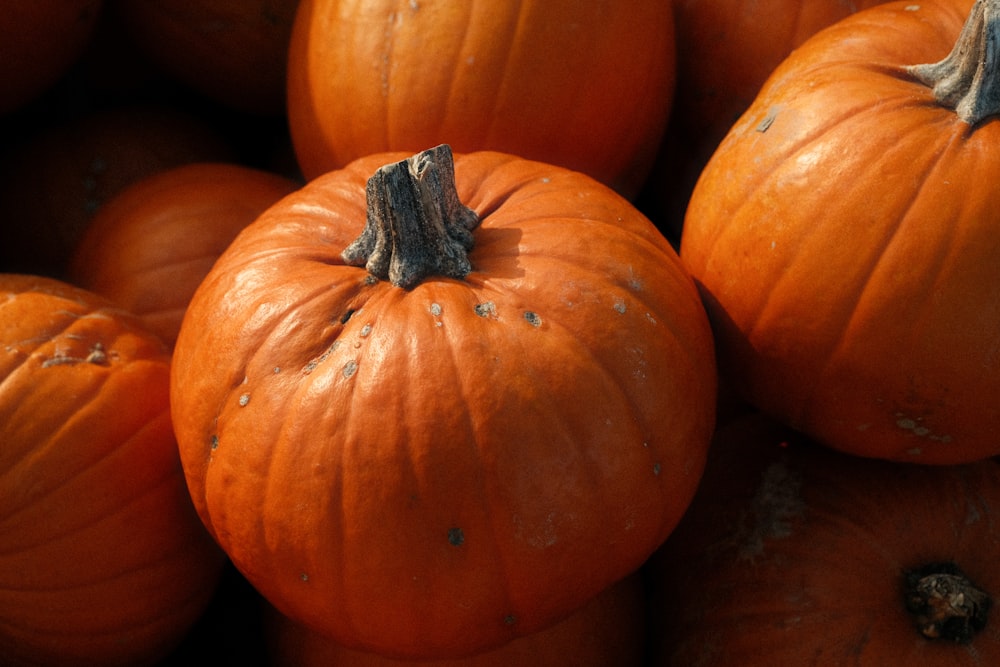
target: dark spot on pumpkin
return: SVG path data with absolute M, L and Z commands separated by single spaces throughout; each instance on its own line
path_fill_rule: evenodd
M 212 450 L 216 450 L 218 448 L 219 444 L 219 437 L 216 435 L 212 435 L 210 441 L 210 447 Z
M 477 315 L 481 317 L 496 316 L 496 305 L 492 302 L 484 302 L 475 305 L 474 310 Z
M 448 540 L 451 545 L 456 546 L 461 546 L 465 540 L 464 533 L 459 527 L 453 527 L 448 530 Z
M 349 321 L 356 311 L 355 309 L 348 309 L 342 316 L 340 319 L 340 324 L 345 324 Z
M 514 625 L 517 621 L 516 616 L 512 614 L 509 614 L 504 617 L 504 624 L 510 626 Z
M 526 321 L 533 326 L 537 328 L 541 325 L 542 321 L 539 315 L 532 311 L 525 311 L 523 316 Z

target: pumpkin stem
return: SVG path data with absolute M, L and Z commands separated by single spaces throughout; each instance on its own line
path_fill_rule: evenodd
M 1000 53 L 997 46 L 1000 41 L 1000 20 L 997 0 L 976 0 L 953 49 L 947 57 L 936 63 L 911 66 L 906 69 L 921 82 L 931 87 L 938 102 L 955 110 L 960 119 L 973 126 L 989 116 L 1000 113 Z
M 480 223 L 477 214 L 460 202 L 454 179 L 454 162 L 450 146 L 443 144 L 396 163 L 382 166 L 366 183 L 367 217 L 364 231 L 342 253 L 343 260 L 350 265 L 363 266 L 373 275 L 382 280 L 388 279 L 393 285 L 407 289 L 417 284 L 430 275 L 463 278 L 472 270 L 467 255 L 473 244 L 472 230 Z
M 992 600 L 988 594 L 975 586 L 954 563 L 934 563 L 905 574 L 904 592 L 906 607 L 921 635 L 931 639 L 943 639 L 959 643 L 969 643 L 975 635 L 985 627 Z

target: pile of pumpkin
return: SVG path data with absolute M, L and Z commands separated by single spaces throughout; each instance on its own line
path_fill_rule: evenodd
M 80 0 L 16 4 L 0 21 L 0 226 L 0 364 L 0 665 L 272 664 L 277 665 L 1000 665 L 1000 632 L 989 608 L 1000 582 L 1000 286 L 1000 82 L 997 78 L 1000 0 L 842 3 L 838 0 L 550 2 Z

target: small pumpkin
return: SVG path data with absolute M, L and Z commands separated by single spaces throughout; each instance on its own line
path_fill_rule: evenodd
M 132 317 L 96 295 L 50 278 L 0 274 L 0 441 L 0 647 L 0 664 L 7 666 L 143 665 L 163 658 L 197 620 L 211 598 L 224 558 L 200 523 L 188 495 L 173 434 L 169 409 L 169 357 L 161 341 Z
M 1000 544 L 1000 524 L 994 515 L 1000 505 L 1000 463 L 990 460 L 955 466 L 932 466 L 867 459 L 833 451 L 752 410 L 721 425 L 714 438 L 701 487 L 678 527 L 646 566 L 651 602 L 650 636 L 655 640 L 650 665 L 661 667 L 836 665 L 935 667 L 1000 665 L 1000 631 L 992 604 L 1000 588 L 997 549 Z
M 185 315 L 175 349 L 171 393 L 175 427 L 192 498 L 205 524 L 244 575 L 280 612 L 347 647 L 407 658 L 455 658 L 483 651 L 550 626 L 638 567 L 671 531 L 696 488 L 714 418 L 716 379 L 711 333 L 694 285 L 663 236 L 620 195 L 580 173 L 494 151 L 458 155 L 441 146 L 418 154 L 375 154 L 318 178 L 272 206 L 234 240 L 198 288 Z
M 1000 126 L 992 86 L 998 69 L 986 61 L 982 76 L 972 71 L 992 50 L 998 24 L 981 20 L 996 11 L 994 0 L 976 3 L 969 29 L 961 31 L 970 3 L 963 0 L 934 0 L 919 3 L 893 2 L 859 12 L 814 36 L 787 59 L 719 147 L 698 181 L 685 220 L 680 255 L 701 289 L 716 332 L 722 369 L 751 403 L 829 445 L 859 455 L 936 464 L 968 462 L 1000 453 L 1000 264 L 1000 237 L 996 232 L 1000 193 L 993 185 L 1000 170 Z M 942 85 L 934 83 L 965 52 L 971 59 Z M 971 117 L 963 109 L 981 102 L 987 106 Z M 961 32 L 958 49 L 947 55 Z M 943 66 L 920 66 L 945 59 Z
M 269 655 L 273 664 L 306 667 L 508 667 L 515 665 L 530 665 L 534 667 L 609 667 L 639 667 L 644 665 L 646 625 L 645 597 L 641 576 L 633 574 L 610 586 L 569 616 L 546 629 L 514 640 L 495 649 L 466 658 L 422 661 L 398 660 L 373 653 L 348 649 L 313 632 L 271 609 L 266 618 Z
M 241 230 L 277 200 L 300 187 L 297 182 L 277 174 L 232 163 L 194 163 L 164 170 L 144 178 L 121 191 L 96 212 L 71 257 L 68 275 L 71 282 L 108 298 L 138 317 L 172 349 L 187 305 L 196 288 L 217 258 Z
M 675 74 L 674 22 L 671 4 L 662 0 L 509 2 L 502 0 L 478 3 L 396 0 L 345 2 L 334 0 L 301 0 L 290 41 L 287 105 L 291 134 L 300 167 L 308 179 L 372 153 L 388 151 L 414 152 L 444 142 L 459 152 L 496 150 L 580 170 L 630 197 L 636 193 L 648 173 L 672 103 Z

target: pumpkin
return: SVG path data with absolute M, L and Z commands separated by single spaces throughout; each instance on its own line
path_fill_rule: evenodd
M 80 57 L 93 37 L 104 0 L 34 0 L 30 2 L 4 2 L 4 10 L 0 16 L 0 115 L 20 109 L 49 89 Z
M 0 334 L 4 351 L 0 368 L 0 579 L 0 663 L 6 666 L 147 665 L 165 656 L 195 622 L 209 602 L 224 558 L 197 518 L 187 491 L 171 426 L 169 407 L 169 358 L 163 344 L 130 315 L 89 292 L 52 279 L 6 273 L 0 277 Z
M 157 172 L 131 185 L 98 209 L 71 257 L 69 281 L 106 297 L 138 317 L 172 349 L 186 306 L 195 290 L 216 259 L 238 233 L 274 202 L 299 187 L 297 182 L 276 174 L 232 163 L 194 163 Z
M 234 150 L 213 125 L 201 116 L 162 104 L 128 104 L 103 107 L 33 128 L 0 153 L 0 219 L 5 220 L 4 241 L 0 246 L 0 271 L 39 274 L 66 280 L 70 256 L 82 233 L 99 207 L 128 185 L 156 172 L 183 164 L 202 161 L 233 161 Z
M 672 104 L 675 69 L 673 17 L 670 4 L 661 0 L 512 2 L 501 0 L 473 4 L 436 1 L 384 0 L 358 2 L 303 0 L 298 7 L 290 44 L 287 106 L 292 139 L 302 172 L 309 179 L 369 154 L 384 151 L 416 151 L 445 142 L 461 153 L 483 150 L 501 151 L 582 171 L 632 197 L 646 178 Z
M 650 600 L 650 636 L 655 638 L 650 666 L 755 666 L 832 665 L 940 667 L 1000 665 L 1000 632 L 992 602 L 1000 589 L 1000 570 L 997 566 L 1000 525 L 993 513 L 1000 507 L 1000 465 L 994 459 L 952 466 L 931 466 L 858 457 L 831 450 L 757 412 L 750 411 L 721 425 L 714 437 L 701 487 L 679 525 L 645 567 Z
M 672 118 L 691 136 L 718 142 L 755 98 L 761 86 L 776 67 L 797 47 L 818 31 L 870 6 L 881 4 L 885 0 L 742 0 L 672 0 L 675 14 L 677 49 L 677 90 Z
M 858 455 L 935 464 L 968 462 L 1000 453 L 1000 259 L 1000 237 L 996 233 L 1000 193 L 991 183 L 1000 172 L 1000 126 L 989 109 L 972 118 L 963 114 L 969 100 L 938 99 L 937 68 L 917 67 L 946 58 L 960 32 L 970 4 L 962 0 L 889 3 L 860 12 L 817 34 L 785 61 L 714 153 L 691 196 L 679 254 L 700 287 L 715 328 L 721 368 L 750 403 L 831 446 Z M 993 24 L 965 31 L 955 54 L 971 53 L 973 63 L 996 36 Z M 978 77 L 963 68 L 947 87 L 979 99 Z M 973 19 L 993 4 L 977 3 Z
M 435 659 L 467 656 L 550 626 L 641 564 L 677 523 L 697 485 L 714 417 L 716 377 L 711 332 L 694 285 L 663 236 L 620 195 L 579 172 L 492 151 L 453 156 L 446 145 L 416 154 L 374 154 L 314 180 L 265 211 L 221 256 L 193 296 L 175 346 L 171 396 L 176 432 L 191 494 L 203 521 L 240 571 L 281 613 L 344 646 L 397 657 Z
M 609 667 L 640 667 L 644 662 L 646 620 L 645 597 L 641 579 L 638 574 L 633 574 L 610 586 L 565 619 L 546 629 L 511 641 L 495 649 L 466 658 L 424 661 L 398 660 L 373 653 L 350 650 L 313 632 L 271 609 L 266 617 L 266 632 L 268 636 L 268 651 L 272 664 L 308 667 L 508 667 L 514 665 L 530 665 L 534 667 Z
M 233 0 L 208 2 L 204 0 L 129 0 L 112 4 L 122 26 L 144 53 L 178 81 L 189 85 L 200 93 L 233 109 L 258 114 L 283 115 L 285 107 L 286 67 L 287 53 L 293 19 L 298 0 Z

